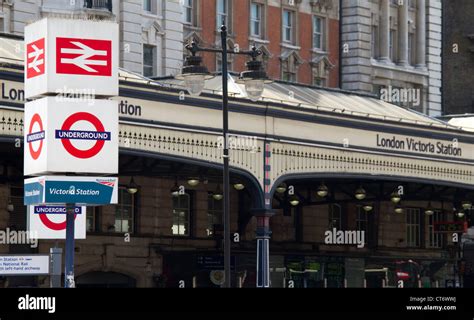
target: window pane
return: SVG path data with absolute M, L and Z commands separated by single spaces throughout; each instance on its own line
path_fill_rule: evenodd
M 254 3 L 252 3 L 251 8 L 251 35 L 258 36 L 262 35 L 261 34 L 261 5 Z
M 292 40 L 292 12 L 287 10 L 285 10 L 283 14 L 283 40 L 289 42 L 293 41 Z
M 151 11 L 151 0 L 144 0 L 143 3 L 143 7 L 145 11 Z
M 115 232 L 131 232 L 133 229 L 134 212 L 133 195 L 129 194 L 125 188 L 120 188 L 118 194 L 119 192 L 119 203 L 115 207 Z
M 143 72 L 144 76 L 153 76 L 154 74 L 154 66 L 155 56 L 154 52 L 155 52 L 155 46 L 145 45 L 143 47 Z
M 173 197 L 173 219 L 172 234 L 175 235 L 189 236 L 189 231 L 190 205 L 190 199 L 188 194 L 184 194 L 177 197 Z
M 228 26 L 227 15 L 228 12 L 227 7 L 227 0 L 218 0 L 217 3 L 217 21 L 216 21 L 218 30 L 222 25 L 223 21 L 225 21 L 225 25 Z
M 95 212 L 96 212 L 94 207 L 87 207 L 86 212 L 86 230 L 87 232 L 91 232 L 95 231 Z
M 321 48 L 321 35 L 319 34 L 315 34 L 313 41 L 314 41 L 314 47 L 317 48 Z
M 221 225 L 222 223 L 222 215 L 223 217 L 222 205 L 223 201 L 219 201 L 214 199 L 211 193 L 208 196 L 208 212 L 207 214 L 208 222 L 206 230 L 208 236 L 212 236 L 214 233 L 214 226 L 217 225 Z

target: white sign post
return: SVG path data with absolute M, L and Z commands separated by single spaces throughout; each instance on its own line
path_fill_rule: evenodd
M 118 104 L 104 98 L 118 96 L 119 28 L 117 23 L 110 21 L 91 21 L 57 18 L 45 18 L 26 26 L 25 31 L 25 98 L 30 99 L 39 99 L 25 104 L 25 131 L 24 174 L 32 176 L 76 173 L 106 175 L 118 173 Z M 65 229 L 66 242 L 65 263 L 65 287 L 74 287 L 74 245 L 78 203 L 86 205 L 116 203 L 118 182 L 116 178 L 62 177 L 55 180 L 54 176 L 29 179 L 25 180 L 24 205 L 44 205 L 57 204 L 65 207 L 66 222 L 51 221 L 49 214 L 41 214 L 37 217 L 31 216 L 30 222 L 40 219 L 41 225 L 29 226 L 34 228 Z M 81 222 L 85 217 L 85 213 L 81 213 Z

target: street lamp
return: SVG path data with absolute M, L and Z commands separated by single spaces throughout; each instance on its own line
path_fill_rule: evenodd
M 130 182 L 128 186 L 127 187 L 127 191 L 128 193 L 133 195 L 134 194 L 138 192 L 138 186 L 135 182 L 133 177 L 132 177 Z
M 224 215 L 224 262 L 225 278 L 223 287 L 227 288 L 231 287 L 231 259 L 230 214 L 230 188 L 229 165 L 228 128 L 228 81 L 227 58 L 227 54 L 237 54 L 250 56 L 251 60 L 246 65 L 248 70 L 241 73 L 238 82 L 244 83 L 247 95 L 251 100 L 256 101 L 262 96 L 264 84 L 270 82 L 264 70 L 260 61 L 256 58 L 262 54 L 261 50 L 257 50 L 255 46 L 249 51 L 234 51 L 228 52 L 227 47 L 227 30 L 224 20 L 220 31 L 221 37 L 221 48 L 201 48 L 193 41 L 185 47 L 192 54 L 187 57 L 181 74 L 175 78 L 179 80 L 183 80 L 188 91 L 192 95 L 198 95 L 203 91 L 205 80 L 212 78 L 207 68 L 201 65 L 203 59 L 195 54 L 199 52 L 212 52 L 221 54 L 222 84 L 223 127 L 224 148 L 223 153 L 223 178 L 224 192 L 223 197 L 224 203 L 223 207 Z

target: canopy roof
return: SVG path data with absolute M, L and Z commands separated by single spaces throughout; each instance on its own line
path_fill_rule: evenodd
M 424 125 L 432 127 L 445 128 L 457 130 L 462 129 L 463 124 L 457 123 L 450 124 L 441 120 L 383 101 L 372 95 L 366 94 L 361 94 L 343 90 L 323 88 L 276 81 L 265 86 L 261 101 L 279 103 L 299 107 L 303 109 L 310 109 L 375 119 L 397 121 L 401 123 Z M 0 37 L 0 64 L 5 64 L 23 65 L 24 49 L 23 40 L 19 37 Z M 121 81 L 135 82 L 160 87 L 165 87 L 185 90 L 183 82 L 170 77 L 151 79 L 120 68 L 119 77 Z M 237 75 L 229 75 L 228 86 L 230 97 L 242 98 L 246 97 L 244 85 L 235 83 Z M 217 76 L 205 82 L 205 92 L 218 95 L 222 95 L 222 75 Z

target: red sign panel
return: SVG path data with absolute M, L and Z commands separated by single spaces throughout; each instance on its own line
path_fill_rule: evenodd
M 41 75 L 45 73 L 45 39 L 43 38 L 26 45 L 27 46 L 26 51 L 27 56 L 26 59 L 26 69 L 27 79 L 29 79 Z
M 58 38 L 56 40 L 56 70 L 57 74 L 85 75 L 100 76 L 112 76 L 112 41 L 106 40 L 81 39 L 73 38 Z

